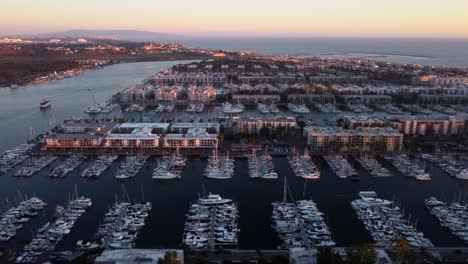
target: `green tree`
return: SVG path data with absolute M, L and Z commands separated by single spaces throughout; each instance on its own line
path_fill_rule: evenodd
M 343 263 L 343 260 L 342 260 L 340 255 L 331 247 L 319 247 L 317 253 L 317 263 L 320 264 L 334 264 Z
M 289 264 L 289 261 L 287 257 L 283 255 L 276 255 L 271 258 L 271 264 Z
M 396 237 L 392 239 L 391 244 L 392 249 L 394 250 L 397 256 L 397 261 L 400 262 L 408 259 L 411 253 L 410 245 L 409 244 L 407 240 L 401 237 Z
M 163 258 L 159 258 L 158 263 L 159 264 L 181 264 L 181 263 L 177 258 L 177 253 L 174 251 L 166 251 L 164 256 Z
M 371 243 L 364 243 L 364 244 L 357 246 L 350 247 L 346 248 L 346 253 L 347 255 L 346 259 L 346 263 L 353 264 L 373 264 L 376 262 L 377 256 L 377 252 L 374 247 L 375 246 Z

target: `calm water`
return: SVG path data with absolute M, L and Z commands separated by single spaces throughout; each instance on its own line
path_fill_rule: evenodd
M 240 248 L 272 248 L 276 246 L 275 235 L 271 229 L 271 202 L 282 199 L 282 181 L 252 180 L 247 175 L 247 159 L 237 159 L 235 165 L 235 175 L 232 179 L 223 181 L 206 179 L 202 175 L 207 160 L 192 157 L 183 172 L 183 177 L 179 180 L 168 182 L 155 181 L 151 179 L 151 171 L 157 164 L 157 157 L 152 157 L 136 177 L 126 181 L 120 181 L 112 177 L 118 165 L 118 161 L 97 180 L 86 180 L 79 177 L 80 172 L 89 165 L 89 161 L 82 164 L 79 169 L 64 179 L 49 179 L 47 174 L 57 163 L 53 164 L 29 179 L 19 179 L 8 174 L 0 176 L 0 207 L 4 206 L 6 197 L 13 202 L 19 190 L 24 195 L 36 195 L 49 204 L 44 214 L 35 218 L 21 229 L 15 240 L 8 244 L 20 250 L 41 225 L 52 218 L 55 207 L 66 202 L 76 184 L 80 194 L 93 198 L 93 206 L 85 213 L 59 247 L 63 249 L 72 249 L 77 240 L 90 238 L 117 195 L 121 197 L 123 184 L 133 200 L 147 200 L 153 202 L 153 209 L 137 242 L 137 247 L 176 247 L 180 243 L 187 210 L 190 203 L 196 200 L 204 185 L 206 190 L 236 200 L 240 211 Z M 433 179 L 429 183 L 406 178 L 396 173 L 393 178 L 383 179 L 372 178 L 360 168 L 361 181 L 355 182 L 340 179 L 332 173 L 320 157 L 316 160 L 322 172 L 321 180 L 309 182 L 294 177 L 285 157 L 274 157 L 274 165 L 281 178 L 287 177 L 294 199 L 312 198 L 326 215 L 338 245 L 348 245 L 370 240 L 370 237 L 356 217 L 349 203 L 356 198 L 358 190 L 376 190 L 380 196 L 387 199 L 397 198 L 414 221 L 418 221 L 418 228 L 438 246 L 463 246 L 461 242 L 440 225 L 425 209 L 423 200 L 429 196 L 452 198 L 454 193 L 464 197 L 468 190 L 468 182 L 458 181 L 429 165 Z M 175 62 L 157 62 L 114 65 L 98 71 L 90 72 L 74 78 L 28 87 L 21 87 L 16 90 L 0 89 L 0 113 L 4 124 L 0 133 L 2 150 L 23 142 L 29 135 L 29 123 L 37 131 L 49 129 L 49 120 L 59 120 L 74 114 L 81 114 L 84 108 L 93 103 L 88 88 L 93 88 L 99 102 L 127 86 L 137 82 L 159 70 L 170 66 Z M 43 97 L 52 99 L 53 107 L 47 111 L 40 112 L 37 105 Z M 215 114 L 217 110 L 212 110 L 211 115 Z M 323 118 L 318 114 L 317 119 Z
M 461 67 L 468 67 L 468 39 L 426 39 L 422 38 L 416 39 L 392 38 L 257 38 L 253 37 L 235 38 L 229 38 L 197 38 L 183 39 L 177 40 L 184 44 L 193 47 L 206 47 L 216 49 L 242 50 L 266 53 L 298 55 L 325 55 L 351 53 L 357 53 L 362 55 L 369 54 L 388 54 L 383 58 L 378 59 L 404 63 L 413 63 L 427 65 L 441 65 Z
M 93 104 L 92 94 L 89 90 L 93 91 L 97 103 L 107 99 L 117 92 L 131 85 L 139 82 L 155 73 L 180 62 L 146 62 L 144 63 L 133 63 L 112 65 L 99 70 L 86 72 L 71 78 L 48 82 L 38 85 L 21 86 L 16 89 L 0 88 L 0 109 L 1 131 L 0 150 L 1 152 L 31 138 L 31 127 L 34 134 L 41 133 L 62 122 L 63 119 L 68 118 L 74 115 L 80 116 L 84 115 L 84 110 Z M 51 99 L 52 107 L 43 112 L 39 108 L 39 104 L 43 98 Z

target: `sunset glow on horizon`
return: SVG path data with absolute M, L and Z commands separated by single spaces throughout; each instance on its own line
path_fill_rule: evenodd
M 169 1 L 153 1 L 149 0 L 133 1 L 116 0 L 112 1 L 96 1 L 88 0 L 76 1 L 64 0 L 60 1 L 50 0 L 6 0 L 2 5 L 0 20 L 0 34 L 40 33 L 76 29 L 128 29 L 180 34 L 204 34 L 208 35 L 225 34 L 243 34 L 315 36 L 368 36 L 383 37 L 390 36 L 413 37 L 468 37 L 468 17 L 465 12 L 468 8 L 468 1 L 462 0 L 441 1 L 437 0 L 395 0 L 391 1 L 375 0 L 352 1 L 348 0 L 329 0 L 325 2 L 316 0 L 292 0 L 288 1 L 260 0 L 216 1 L 212 0 L 196 1 L 191 0 Z

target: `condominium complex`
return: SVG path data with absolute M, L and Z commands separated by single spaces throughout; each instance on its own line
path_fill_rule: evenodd
M 467 131 L 467 120 L 462 119 L 458 119 L 454 116 L 446 116 L 434 117 L 420 116 L 422 117 L 414 116 L 405 116 L 403 117 L 390 117 L 387 119 L 388 125 L 406 135 L 434 135 L 438 136 L 457 135 L 465 135 Z
M 188 148 L 215 148 L 218 144 L 219 124 L 215 123 L 126 123 L 119 124 L 107 123 L 102 125 L 96 124 L 93 125 L 76 123 L 67 125 L 66 132 L 62 133 L 54 133 L 44 138 L 43 143 L 43 148 L 48 149 L 80 149 L 84 150 L 97 148 L 118 150 L 171 148 L 175 147 Z
M 266 128 L 271 132 L 275 132 L 274 129 L 282 129 L 286 131 L 296 128 L 297 124 L 295 118 L 290 116 L 279 116 L 265 117 L 243 116 L 233 116 L 232 119 L 233 125 L 233 129 L 234 133 L 249 134 L 259 134 L 262 128 Z
M 311 151 L 315 153 L 358 153 L 362 152 L 385 153 L 390 153 L 402 150 L 403 138 L 403 134 L 391 128 L 360 128 L 353 130 L 345 130 L 340 128 L 328 127 L 313 127 L 311 126 L 304 129 L 304 133 L 307 139 L 307 143 Z

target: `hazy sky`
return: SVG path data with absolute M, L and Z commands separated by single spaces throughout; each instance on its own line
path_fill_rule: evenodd
M 184 34 L 196 33 L 211 34 L 217 33 L 232 34 L 298 35 L 325 36 L 398 36 L 421 37 L 425 36 L 444 37 L 468 37 L 468 0 L 256 0 L 121 0 L 0 0 L 0 33 L 32 33 L 74 29 L 132 29 Z

